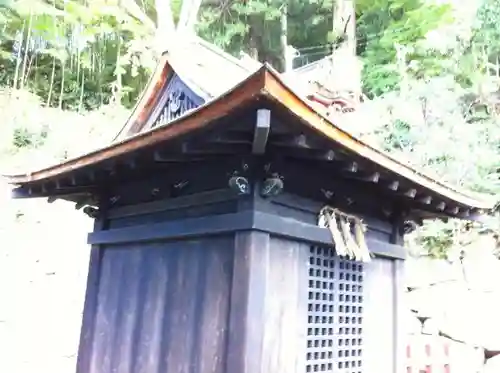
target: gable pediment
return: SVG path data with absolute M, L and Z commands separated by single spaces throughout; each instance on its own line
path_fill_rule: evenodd
M 177 45 L 174 51 L 162 55 L 157 67 L 129 119 L 115 137 L 114 141 L 123 140 L 146 130 L 163 125 L 187 112 L 224 93 L 247 78 L 262 65 L 256 61 L 239 60 L 200 38 L 193 37 Z
M 162 125 L 166 125 L 173 120 L 183 115 L 187 112 L 196 108 L 205 102 L 204 98 L 198 95 L 174 72 L 173 72 L 167 83 L 163 88 L 160 93 L 157 101 L 149 116 L 140 132 Z

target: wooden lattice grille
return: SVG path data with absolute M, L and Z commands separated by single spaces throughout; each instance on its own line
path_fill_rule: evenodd
M 164 125 L 186 113 L 188 111 L 196 108 L 203 104 L 204 100 L 193 92 L 180 78 L 180 77 L 174 74 L 169 81 L 169 82 L 163 93 L 151 118 L 153 120 L 150 126 L 151 128 Z
M 328 372 L 363 373 L 362 359 L 363 311 L 363 287 L 364 271 L 363 264 L 342 259 L 337 256 L 332 248 L 311 247 L 309 260 L 308 327 L 306 366 L 306 372 Z

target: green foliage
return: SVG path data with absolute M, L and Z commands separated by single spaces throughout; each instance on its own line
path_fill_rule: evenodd
M 454 238 L 456 234 L 456 230 L 454 222 L 449 222 L 435 221 L 431 223 L 425 223 L 423 227 L 418 233 L 416 239 L 416 243 L 423 248 L 426 253 L 432 257 L 438 259 L 447 259 L 449 250 L 455 242 Z
M 443 179 L 480 192 L 500 193 L 500 124 L 498 120 L 500 96 L 500 0 L 483 0 L 471 29 L 463 30 L 462 22 L 449 4 L 415 0 L 356 0 L 357 52 L 363 63 L 363 91 L 373 100 L 366 104 L 377 107 L 363 131 L 383 149 Z M 154 1 L 122 0 L 0 0 L 0 86 L 14 88 L 14 92 L 32 91 L 41 100 L 16 111 L 18 117 L 7 117 L 3 120 L 14 124 L 8 134 L 0 136 L 1 148 L 8 142 L 9 152 L 32 151 L 55 144 L 51 122 L 61 122 L 60 109 L 85 115 L 85 119 L 114 103 L 130 108 L 134 105 L 156 63 L 152 47 L 155 24 L 158 18 Z M 202 4 L 197 29 L 201 36 L 236 55 L 244 51 L 262 61 L 270 62 L 279 69 L 283 69 L 282 32 L 282 12 L 287 9 L 287 43 L 302 51 L 304 59 L 314 60 L 326 54 L 333 39 L 333 0 L 258 0 L 236 1 L 211 0 Z M 417 240 L 434 256 L 443 257 L 454 242 L 455 222 L 425 224 Z M 179 17 L 182 0 L 170 0 L 175 20 Z M 29 111 L 46 118 L 34 128 L 25 125 L 34 121 Z M 75 130 L 74 120 L 67 116 L 63 124 L 70 132 Z M 58 148 L 60 157 L 67 157 L 70 146 Z M 438 42 L 432 38 L 433 33 L 440 33 Z M 449 36 L 446 42 L 439 42 L 444 34 Z M 47 111 L 37 111 L 44 105 Z M 107 124 L 100 116 L 99 123 Z
M 0 38 L 0 63 L 2 70 L 0 77 L 0 84 L 17 88 L 28 88 L 41 96 L 46 104 L 72 110 L 82 110 L 95 109 L 113 99 L 118 99 L 128 106 L 133 106 L 147 79 L 152 63 L 145 63 L 145 59 L 153 60 L 149 44 L 138 41 L 151 39 L 148 30 L 136 19 L 119 6 L 97 2 L 89 2 L 81 3 L 77 1 L 53 2 L 45 2 L 41 0 L 23 0 L 5 4 L 0 19 L 0 26 L 4 31 Z
M 74 110 L 86 110 L 95 108 L 115 98 L 128 107 L 132 107 L 144 86 L 154 63 L 152 49 L 153 32 L 143 20 L 157 20 L 153 1 L 137 2 L 130 0 L 121 2 L 41 0 L 2 0 L 0 26 L 3 30 L 0 36 L 0 84 L 13 87 L 28 88 L 40 95 L 48 105 Z M 283 66 L 283 53 L 280 40 L 282 11 L 286 5 L 288 43 L 298 49 L 328 45 L 332 38 L 333 0 L 253 0 L 249 1 L 212 1 L 202 5 L 197 26 L 200 35 L 236 55 L 242 50 L 261 60 L 270 62 L 280 70 Z M 359 53 L 364 59 L 364 82 L 366 94 L 377 95 L 397 87 L 400 80 L 395 45 L 406 47 L 406 59 L 414 61 L 415 75 L 423 76 L 438 72 L 441 66 L 436 54 L 419 47 L 416 42 L 445 20 L 448 6 L 423 5 L 422 0 L 383 0 L 371 1 L 361 0 L 357 2 Z M 172 0 L 171 5 L 177 20 L 182 0 Z M 316 52 L 316 56 L 307 56 L 307 60 L 314 60 L 325 54 Z
M 286 5 L 288 43 L 296 48 L 326 45 L 329 41 L 332 28 L 333 12 L 333 0 L 314 0 L 310 1 L 292 0 L 287 1 L 283 0 L 256 0 L 244 2 L 233 1 L 214 6 L 204 6 L 201 10 L 200 21 L 198 25 L 198 32 L 204 37 L 232 53 L 237 55 L 240 51 L 245 51 L 261 61 L 271 62 L 279 70 L 283 69 L 282 53 L 280 41 L 281 31 L 281 18 L 282 10 Z
M 44 128 L 41 132 L 32 132 L 25 128 L 15 128 L 13 135 L 13 145 L 17 148 L 36 148 L 42 145 L 47 136 L 48 131 Z
M 356 3 L 357 9 L 357 24 L 358 54 L 362 56 L 365 68 L 363 74 L 363 82 L 366 93 L 371 96 L 379 95 L 393 90 L 397 88 L 401 78 L 398 63 L 412 63 L 412 75 L 420 78 L 439 75 L 442 71 L 441 60 L 438 52 L 426 49 L 419 43 L 424 39 L 428 32 L 434 30 L 444 23 L 450 21 L 450 6 L 446 4 L 439 5 L 427 4 L 420 0 L 379 0 L 375 1 L 361 0 Z M 404 50 L 404 55 L 398 57 L 398 47 Z M 398 58 L 404 60 L 398 62 Z

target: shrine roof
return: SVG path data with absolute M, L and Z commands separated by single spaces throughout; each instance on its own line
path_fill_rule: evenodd
M 163 54 L 160 59 L 155 70 L 129 118 L 117 135 L 115 140 L 121 140 L 143 130 L 152 111 L 165 86 L 175 72 L 203 102 L 215 98 L 230 89 L 260 68 L 262 64 L 250 58 L 239 59 L 199 37 L 191 36 L 190 38 L 175 44 L 170 51 Z
M 377 183 L 383 179 L 386 187 L 394 192 L 402 193 L 410 199 L 419 198 L 418 205 L 431 205 L 434 212 L 445 215 L 445 208 L 450 211 L 447 215 L 467 218 L 470 214 L 480 214 L 494 207 L 494 201 L 489 198 L 459 189 L 437 180 L 375 148 L 361 141 L 341 128 L 304 98 L 287 85 L 281 75 L 268 65 L 264 65 L 225 92 L 207 100 L 202 105 L 191 110 L 169 122 L 119 140 L 106 147 L 43 169 L 30 171 L 24 174 L 10 175 L 6 176 L 9 183 L 21 188 L 28 188 L 33 185 L 43 186 L 48 183 L 58 186 L 58 180 L 67 179 L 78 173 L 91 172 L 93 168 L 111 164 L 116 165 L 131 157 L 159 146 L 164 147 L 179 139 L 184 139 L 203 129 L 225 126 L 238 126 L 235 119 L 242 110 L 256 110 L 266 108 L 288 118 L 283 123 L 300 127 L 299 132 L 312 132 L 326 143 L 332 153 L 348 158 L 352 165 L 366 164 L 371 171 L 379 175 L 371 181 Z M 168 59 L 169 70 L 177 63 Z M 301 144 L 302 148 L 308 145 Z

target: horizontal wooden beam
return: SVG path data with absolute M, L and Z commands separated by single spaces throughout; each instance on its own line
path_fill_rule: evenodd
M 407 190 L 404 194 L 406 197 L 410 198 L 414 198 L 416 196 L 417 192 L 417 190 L 415 189 L 411 189 Z
M 277 147 L 273 148 L 274 144 L 268 143 L 268 149 L 267 153 L 272 159 L 275 155 L 280 158 L 285 158 L 320 161 L 335 162 L 340 160 L 337 153 L 333 150 L 318 149 L 312 148 L 293 148 Z M 338 165 L 343 165 L 340 161 Z
M 355 173 L 358 172 L 359 168 L 359 166 L 357 162 L 348 162 L 344 168 L 344 171 L 351 173 Z
M 88 244 L 116 244 L 157 240 L 178 240 L 243 231 L 254 230 L 268 233 L 280 237 L 316 245 L 333 246 L 331 235 L 328 229 L 267 213 L 252 211 L 241 212 L 214 216 L 208 216 L 197 218 L 191 218 L 173 222 L 167 222 L 92 232 L 88 237 Z M 370 250 L 375 255 L 399 259 L 403 259 L 407 256 L 404 247 L 368 238 L 367 243 Z
M 31 198 L 41 198 L 48 197 L 61 198 L 75 196 L 90 196 L 99 193 L 99 188 L 96 186 L 76 186 L 72 187 L 66 187 L 58 189 L 51 189 L 47 188 L 43 192 L 41 187 L 37 189 L 31 188 L 16 188 L 12 190 L 12 197 L 16 199 Z
M 446 203 L 444 202 L 440 202 L 436 205 L 436 209 L 439 211 L 444 211 L 446 207 Z
M 324 142 L 320 141 L 317 137 L 311 136 L 304 134 L 285 134 L 277 135 L 270 135 L 269 142 L 271 145 L 282 148 L 291 148 L 310 149 L 321 150 L 326 151 L 328 148 Z
M 253 141 L 253 136 L 252 132 L 232 131 L 228 131 L 230 130 L 220 133 L 218 132 L 213 134 L 209 134 L 204 137 L 207 143 L 220 144 L 244 144 L 251 145 Z
M 389 182 L 388 187 L 387 185 L 388 189 L 389 189 L 393 191 L 397 191 L 399 188 L 399 181 L 396 180 L 394 181 Z
M 432 197 L 430 196 L 426 196 L 421 198 L 417 201 L 419 202 L 426 205 L 430 205 L 432 201 Z
M 144 203 L 137 205 L 118 207 L 110 209 L 108 213 L 108 218 L 113 219 L 154 213 L 157 212 L 175 210 L 193 206 L 206 205 L 223 202 L 238 198 L 238 194 L 229 188 L 227 189 L 223 189 L 199 193 L 193 195 L 183 196 Z

